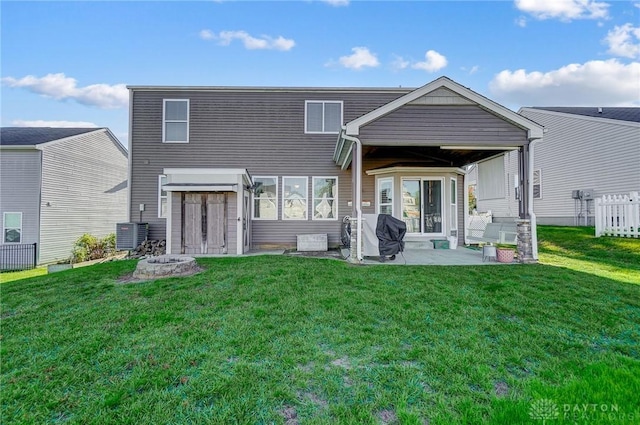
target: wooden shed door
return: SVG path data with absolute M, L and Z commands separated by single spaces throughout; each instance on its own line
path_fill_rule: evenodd
M 226 198 L 225 194 L 215 193 L 185 193 L 183 204 L 184 209 L 183 220 L 183 253 L 188 254 L 217 254 L 226 253 L 225 239 L 226 207 Z

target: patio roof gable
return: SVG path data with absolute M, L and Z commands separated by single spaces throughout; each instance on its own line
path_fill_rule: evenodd
M 344 127 L 344 134 L 350 136 L 358 136 L 362 127 L 406 105 L 476 105 L 496 116 L 509 122 L 522 129 L 527 131 L 529 140 L 543 137 L 543 127 L 521 115 L 463 86 L 448 78 L 443 76 L 407 94 L 349 122 Z

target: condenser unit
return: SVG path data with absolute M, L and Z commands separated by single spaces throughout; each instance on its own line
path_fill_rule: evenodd
M 134 250 L 143 242 L 147 239 L 148 229 L 148 223 L 117 223 L 116 236 L 116 250 Z

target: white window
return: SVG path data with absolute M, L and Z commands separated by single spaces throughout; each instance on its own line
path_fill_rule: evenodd
M 495 158 L 478 163 L 478 174 L 477 195 L 479 200 L 500 199 L 504 199 L 506 195 L 505 184 L 505 171 L 504 156 L 500 156 Z
M 255 176 L 254 179 L 255 187 L 253 197 L 253 218 L 259 220 L 277 220 L 278 190 L 278 177 L 261 177 Z
M 307 205 L 308 195 L 308 177 L 283 177 L 283 207 L 282 216 L 284 220 L 306 220 L 308 207 Z
M 457 182 L 456 178 L 450 178 L 450 198 L 451 220 L 450 225 L 451 231 L 450 236 L 457 236 L 458 213 L 457 202 Z
M 533 198 L 536 199 L 541 199 L 542 197 L 542 186 L 541 169 L 538 169 L 533 171 Z
M 393 215 L 393 177 L 387 178 L 381 178 L 377 179 L 376 202 L 377 209 L 377 213 L 384 214 Z
M 343 101 L 305 101 L 305 133 L 339 133 L 342 126 L 343 118 Z
M 5 212 L 3 216 L 3 243 L 22 243 L 22 212 Z
M 189 100 L 183 99 L 164 99 L 163 108 L 163 142 L 168 143 L 189 143 Z
M 162 189 L 161 187 L 167 183 L 167 179 L 166 175 L 160 175 L 158 181 L 158 218 L 166 218 L 168 197 L 167 192 Z
M 338 177 L 313 177 L 313 220 L 337 220 L 338 196 Z

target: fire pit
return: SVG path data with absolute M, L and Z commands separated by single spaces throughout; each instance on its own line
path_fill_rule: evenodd
M 144 280 L 155 279 L 164 277 L 185 276 L 193 274 L 200 271 L 193 257 L 165 255 L 144 259 L 139 261 L 133 275 L 134 279 Z

